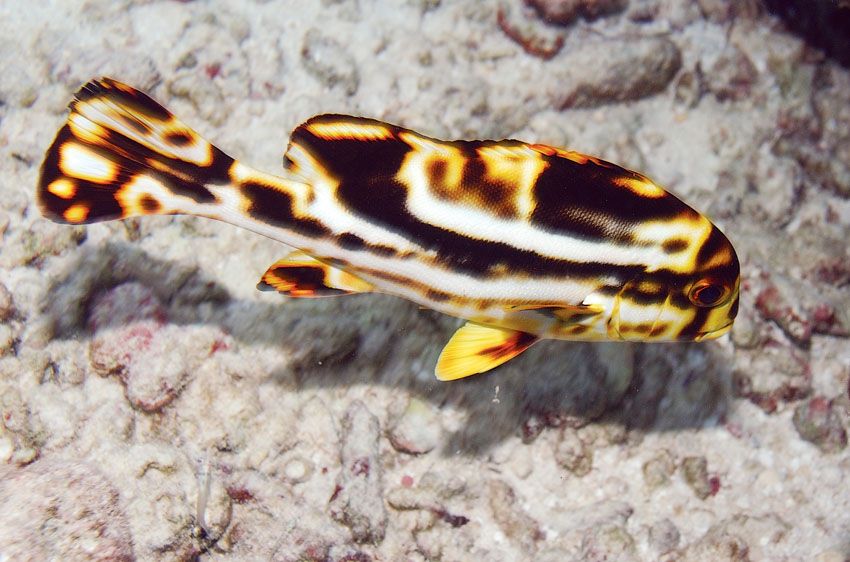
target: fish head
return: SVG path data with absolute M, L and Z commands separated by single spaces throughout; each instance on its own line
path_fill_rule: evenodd
M 608 338 L 635 341 L 700 341 L 718 338 L 729 331 L 738 312 L 740 283 L 740 266 L 736 252 L 726 236 L 711 224 L 707 236 L 703 239 L 686 268 L 681 267 L 674 269 L 660 268 L 639 273 L 624 283 L 615 298 L 608 324 Z
M 712 226 L 711 234 L 705 242 L 697 256 L 695 271 L 688 284 L 684 288 L 693 317 L 691 321 L 680 330 L 676 340 L 681 341 L 698 341 L 714 339 L 728 333 L 738 312 L 740 284 L 740 265 L 736 252 L 727 237 L 717 227 Z

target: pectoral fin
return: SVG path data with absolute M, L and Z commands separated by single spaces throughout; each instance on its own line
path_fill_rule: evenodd
M 269 291 L 277 291 L 291 297 L 309 298 L 335 296 L 373 291 L 373 286 L 369 283 L 352 274 L 329 265 L 301 251 L 295 251 L 271 266 L 266 272 L 257 286 L 258 290 Z
M 485 372 L 517 356 L 537 341 L 537 337 L 529 333 L 492 326 L 469 321 L 456 332 L 443 350 L 438 360 L 435 374 L 439 380 L 454 380 L 475 374 Z
M 511 311 L 536 310 L 553 316 L 565 323 L 574 323 L 603 312 L 603 307 L 599 305 L 577 305 L 573 306 L 558 304 L 533 304 L 529 305 L 513 305 L 508 308 Z

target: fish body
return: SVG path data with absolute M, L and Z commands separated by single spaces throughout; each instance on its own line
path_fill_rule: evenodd
M 258 287 L 300 298 L 378 292 L 399 296 L 429 308 L 468 320 L 443 350 L 435 370 L 439 379 L 454 379 L 491 369 L 520 353 L 540 339 L 666 341 L 693 341 L 718 337 L 729 330 L 738 308 L 739 262 L 731 243 L 709 220 L 643 176 L 607 162 L 577 153 L 518 141 L 441 141 L 377 120 L 341 115 L 319 115 L 296 127 L 284 157 L 284 174 L 272 175 L 252 169 L 208 143 L 146 94 L 108 78 L 85 84 L 71 104 L 69 117 L 46 154 L 37 191 L 43 215 L 58 222 L 78 224 L 152 214 L 189 214 L 221 220 L 272 238 L 298 249 L 269 267 Z

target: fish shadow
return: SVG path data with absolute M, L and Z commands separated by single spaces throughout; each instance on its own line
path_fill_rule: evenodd
M 193 265 L 158 259 L 132 244 L 109 243 L 95 247 L 82 247 L 65 275 L 53 281 L 47 311 L 56 339 L 82 339 L 93 335 L 87 320 L 96 299 L 118 285 L 134 281 L 150 289 L 165 308 L 167 322 L 180 325 L 217 324 L 238 343 L 280 346 L 282 363 L 268 374 L 271 381 L 294 391 L 358 385 L 381 385 L 391 388 L 400 401 L 414 396 L 431 404 L 436 414 L 429 421 L 444 426 L 439 413 L 450 408 L 461 416 L 456 429 L 443 429 L 441 455 L 481 455 L 513 435 L 530 441 L 547 428 L 578 427 L 592 422 L 645 432 L 699 428 L 723 423 L 733 393 L 729 355 L 714 343 L 645 344 L 544 341 L 492 372 L 448 383 L 434 379 L 433 369 L 440 351 L 461 321 L 386 295 L 361 295 L 320 299 L 290 299 L 272 294 L 254 300 L 234 298 L 228 291 Z

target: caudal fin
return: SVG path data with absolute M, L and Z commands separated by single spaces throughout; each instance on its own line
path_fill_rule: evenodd
M 203 139 L 146 94 L 108 78 L 88 82 L 76 93 L 67 122 L 60 130 L 46 154 L 41 170 L 37 193 L 38 204 L 44 216 L 56 222 L 82 224 L 141 215 L 197 212 L 202 205 L 216 202 L 216 195 L 207 187 L 231 184 L 230 170 L 234 160 Z

